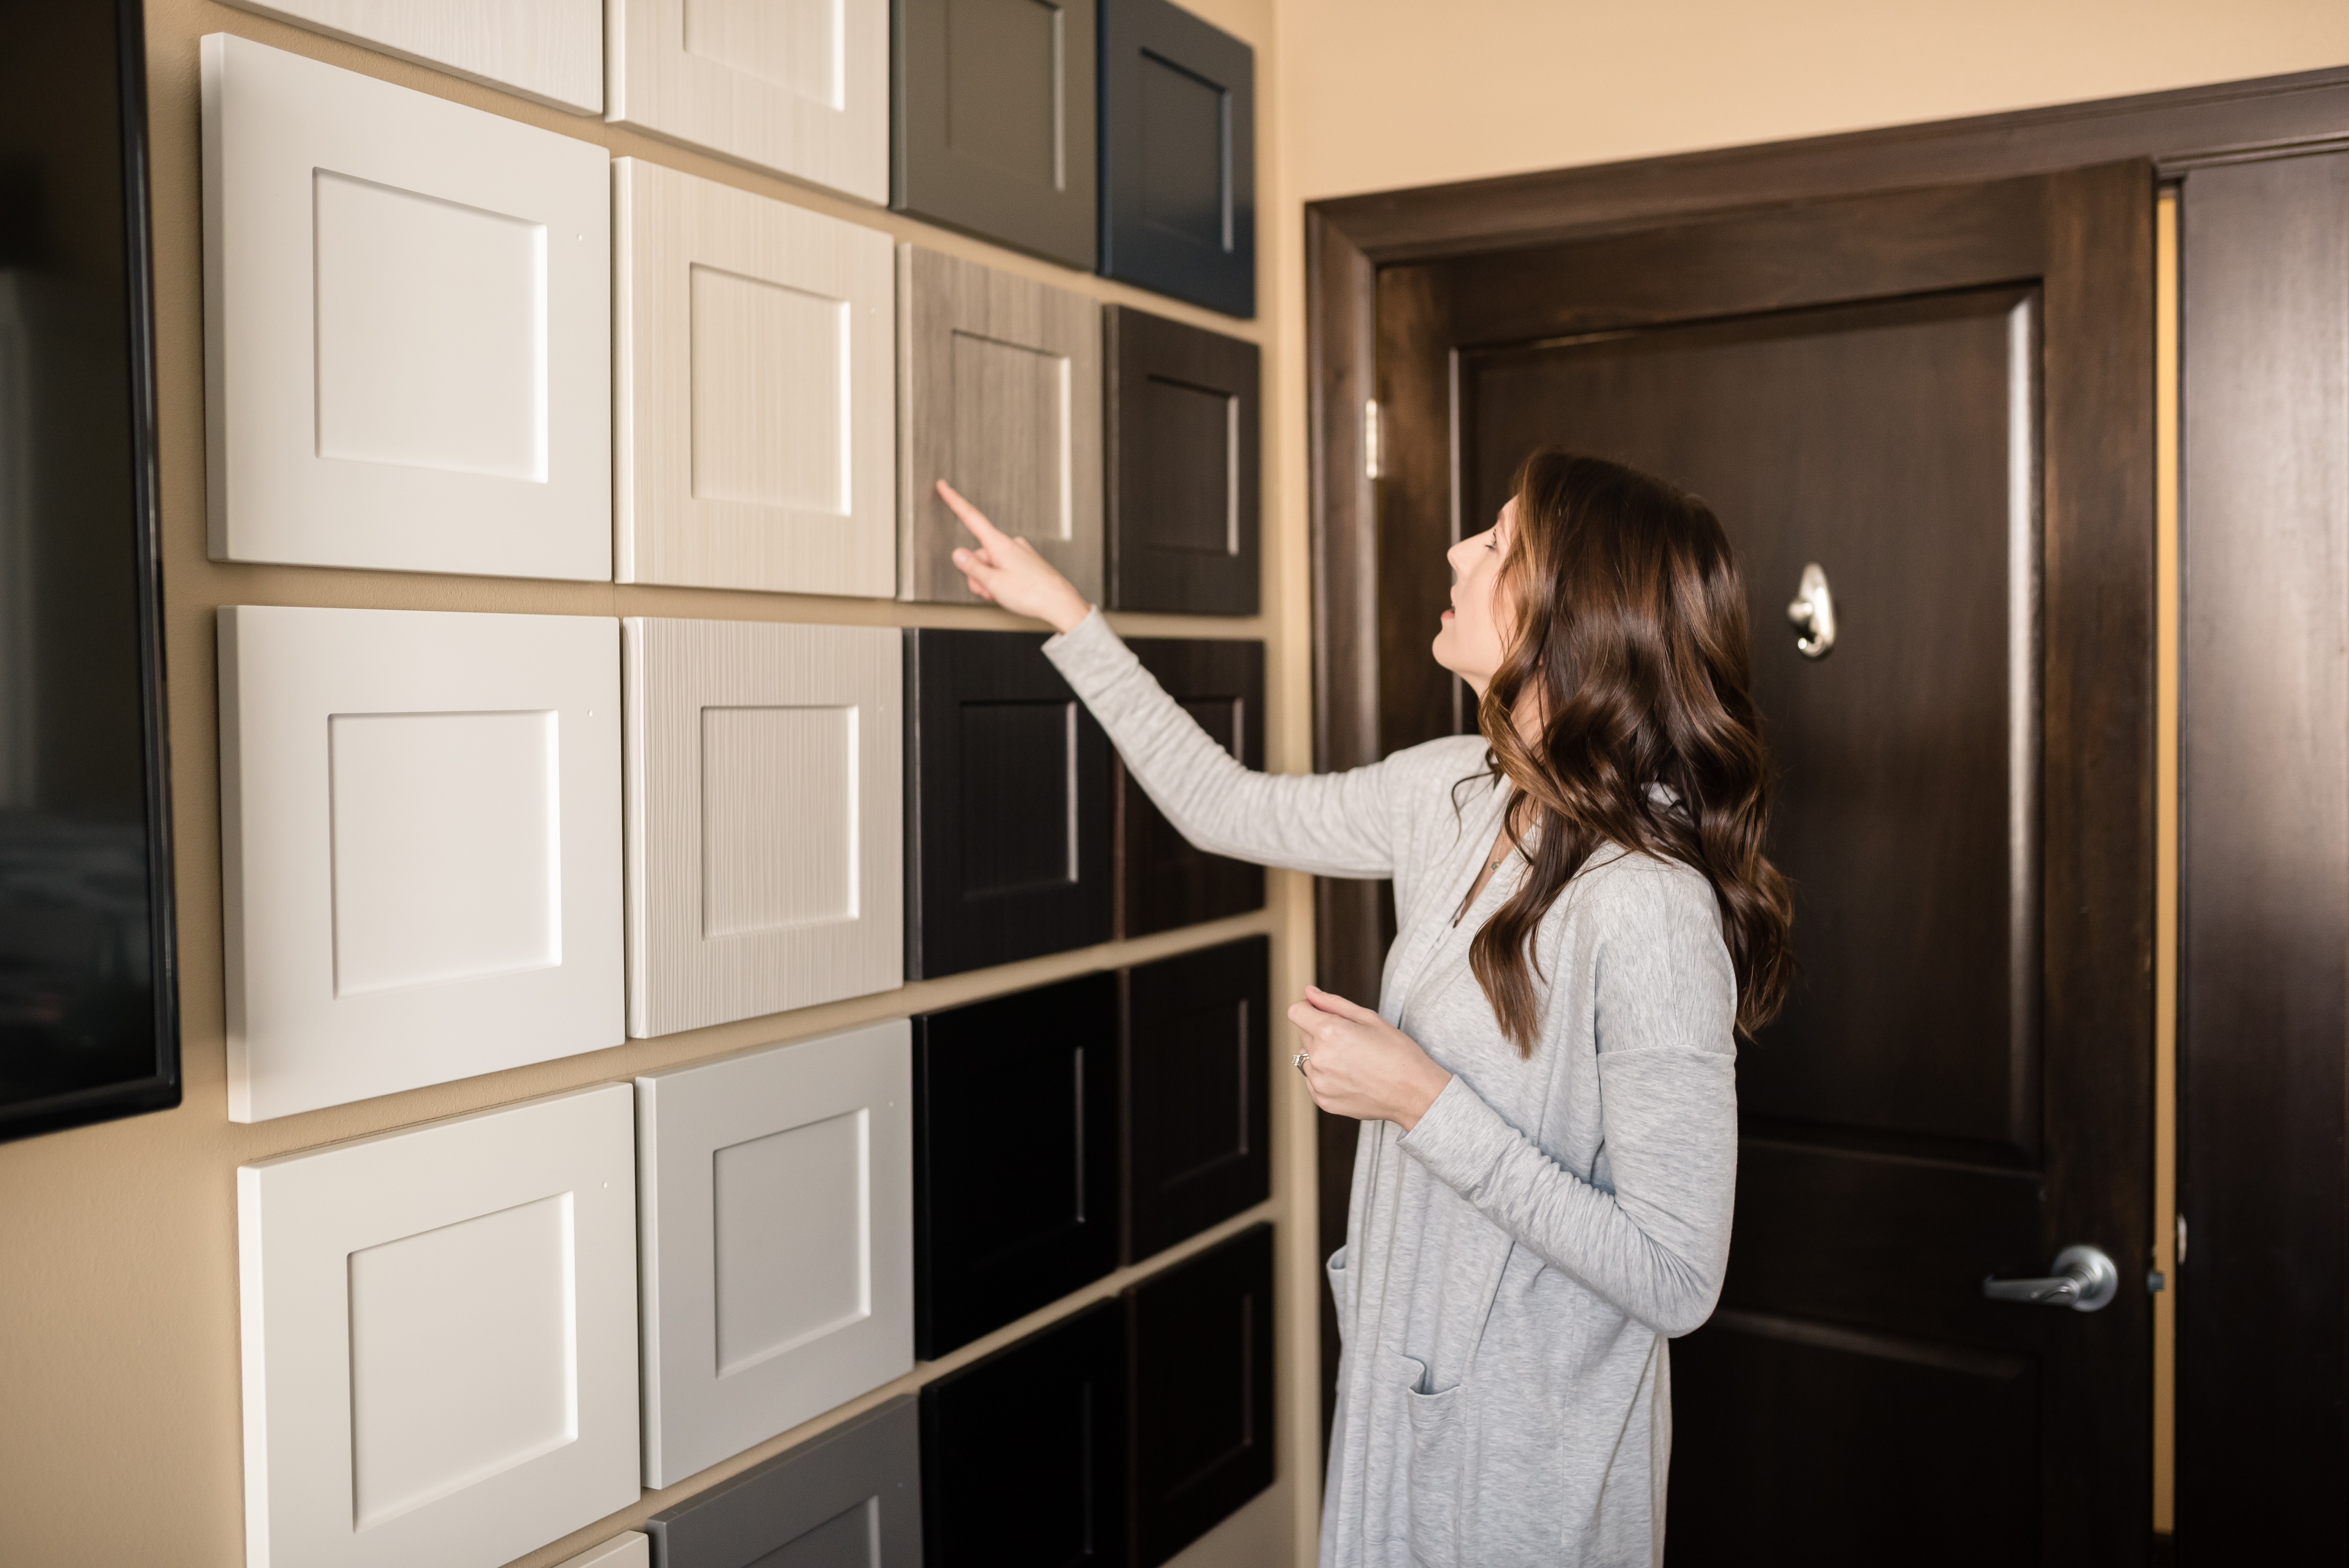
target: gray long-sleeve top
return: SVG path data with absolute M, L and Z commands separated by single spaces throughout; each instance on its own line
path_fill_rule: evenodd
M 1399 931 L 1386 961 L 1379 1011 L 1454 1077 L 1413 1130 L 1365 1122 L 1353 1176 L 1347 1244 L 1327 1264 L 1344 1345 L 1321 1531 L 1323 1568 L 1660 1564 L 1671 1418 L 1666 1337 L 1692 1331 L 1712 1312 L 1726 1263 L 1735 1179 L 1734 977 L 1710 884 L 1692 868 L 1607 848 L 1595 855 L 1542 921 L 1534 946 L 1541 1003 L 1539 1039 L 1528 1058 L 1508 1042 L 1467 965 L 1470 939 L 1517 884 L 1524 862 L 1513 857 L 1454 922 L 1498 830 L 1506 791 L 1484 779 L 1481 738 L 1442 739 L 1339 775 L 1278 776 L 1249 772 L 1206 734 L 1133 658 L 1097 612 L 1045 650 L 1101 722 L 1151 798 L 1187 839 L 1208 851 L 1328 876 L 1394 879 Z

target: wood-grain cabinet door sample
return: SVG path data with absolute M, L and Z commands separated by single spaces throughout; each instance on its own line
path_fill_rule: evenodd
M 1043 638 L 1024 634 L 924 628 L 904 630 L 905 684 L 906 975 L 927 978 L 1105 942 L 1112 932 L 1111 756 L 1105 735 L 1041 652 Z
M 1122 975 L 1127 1262 L 1139 1262 L 1269 1197 L 1268 1140 L 1269 940 L 1259 936 L 1131 967 Z
M 611 579 L 611 201 L 605 149 L 231 36 L 213 34 L 202 42 L 209 552 L 214 560 L 598 581 Z
M 1096 0 L 894 0 L 895 74 L 891 205 L 898 210 L 1090 272 L 1096 262 Z
M 604 16 L 598 0 L 530 0 L 487 8 L 475 0 L 227 0 L 237 6 L 417 62 L 579 114 L 600 114 L 604 105 Z
M 608 0 L 609 67 L 606 119 L 750 166 L 879 204 L 888 200 L 888 0 Z
M 888 598 L 896 588 L 895 326 L 893 245 L 886 234 L 641 160 L 623 158 L 613 166 L 616 263 L 616 577 L 618 581 Z
M 1107 604 L 1114 610 L 1253 616 L 1259 606 L 1260 362 L 1257 346 L 1127 307 L 1104 307 Z
M 904 979 L 902 636 L 895 629 L 634 618 L 623 623 L 627 779 L 629 1033 L 646 1037 L 895 988 Z
M 606 618 L 225 605 L 218 612 L 222 877 L 229 1116 L 252 1122 L 613 1046 L 623 1038 L 618 624 Z
M 1273 1478 L 1273 1226 L 1259 1224 L 1125 1291 L 1130 1336 L 1134 1528 L 1137 1568 L 1156 1568 L 1271 1484 Z
M 247 1563 L 361 1568 L 393 1563 L 495 1568 L 636 1502 L 639 1479 L 633 1095 L 626 1084 L 605 1084 L 246 1165 L 237 1171 Z
M 1102 274 L 1240 317 L 1255 315 L 1253 88 L 1254 57 L 1252 47 L 1167 0 L 1101 0 L 1101 237 L 1099 268 Z
M 1116 1303 L 1104 1301 L 929 1384 L 920 1394 L 924 1519 L 928 1568 L 991 1568 L 997 1564 L 1052 1564 L 1056 1568 L 1100 1568 L 1126 1562 L 1127 1429 L 1123 1324 Z
M 1099 304 L 1082 295 L 909 244 L 899 247 L 899 597 L 917 601 L 977 603 L 950 553 L 972 539 L 934 488 L 944 479 L 1006 533 L 1025 538 L 1090 600 L 1102 597 L 1102 571 L 1101 324 Z
M 912 1092 L 909 1026 L 899 1019 L 803 1042 L 764 1047 L 636 1079 L 647 1488 L 661 1490 L 908 1371 L 913 1365 Z
M 1153 801 L 1120 756 L 1114 763 L 1118 937 L 1129 938 L 1247 913 L 1264 906 L 1265 882 L 1262 866 L 1200 851 L 1183 836 Z M 1127 645 L 1145 668 L 1208 735 L 1249 769 L 1263 768 L 1264 647 L 1258 641 L 1135 638 Z
M 1118 1114 L 1115 975 L 1103 973 L 915 1018 L 916 1354 L 932 1360 L 1111 1273 L 1117 1264 Z
M 650 1517 L 645 1527 L 657 1545 L 659 1568 L 921 1568 L 923 1546 L 919 1423 L 915 1399 L 906 1395 L 883 1404 Z

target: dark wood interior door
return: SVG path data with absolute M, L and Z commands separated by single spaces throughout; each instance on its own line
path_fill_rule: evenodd
M 1778 778 L 1772 853 L 1795 883 L 1802 980 L 1785 1014 L 1740 1050 L 1741 1176 L 1730 1278 L 1714 1320 L 1675 1346 L 1668 1559 L 1674 1563 L 2141 1562 L 2149 1540 L 2151 994 L 2151 169 L 2141 163 L 1797 207 L 1549 247 L 1390 268 L 1379 274 L 1379 375 L 1389 434 L 1379 503 L 1381 642 L 1433 631 L 1447 585 L 1441 548 L 1489 522 L 1526 451 L 1549 440 L 1655 470 L 1707 498 L 1735 544 L 1750 591 L 1754 680 Z M 2044 1276 L 2059 1249 L 2097 1246 L 2121 1275 L 2118 1297 L 2095 1313 L 1985 1300 L 1984 1276 Z M 1448 683 L 1381 657 L 1382 719 L 1441 734 L 1458 722 Z M 1837 635 L 1823 657 L 1800 650 L 1786 608 L 1814 564 L 1832 594 Z

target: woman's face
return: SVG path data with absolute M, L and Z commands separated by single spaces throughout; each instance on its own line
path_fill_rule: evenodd
M 1516 515 L 1515 500 L 1504 507 L 1492 529 L 1460 541 L 1446 552 L 1455 580 L 1451 591 L 1452 608 L 1445 611 L 1432 649 L 1437 663 L 1464 679 L 1480 696 L 1504 658 L 1515 617 L 1499 583 L 1500 568 L 1515 533 Z

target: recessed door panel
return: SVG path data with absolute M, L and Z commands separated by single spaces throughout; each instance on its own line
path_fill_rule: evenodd
M 1254 190 L 1254 53 L 1248 45 L 1167 0 L 1102 0 L 1102 195 L 1100 270 L 1104 274 L 1244 318 L 1255 315 Z
M 1179 834 L 1118 758 L 1114 763 L 1118 936 L 1132 937 L 1245 913 L 1264 906 L 1264 873 L 1261 866 L 1201 851 Z M 1137 638 L 1127 644 L 1143 665 L 1208 734 L 1249 769 L 1263 767 L 1263 645 L 1255 642 Z
M 660 1568 L 916 1568 L 924 1561 L 919 1425 L 914 1398 L 901 1396 L 649 1517 L 644 1527 L 657 1545 Z
M 1103 310 L 1109 605 L 1114 609 L 1212 614 L 1252 615 L 1258 609 L 1260 371 L 1257 346 L 1113 304 Z
M 1139 1261 L 1269 1197 L 1268 1042 L 1270 1033 L 1269 941 L 1260 936 L 1131 967 L 1123 985 L 1126 1149 L 1126 1259 Z

